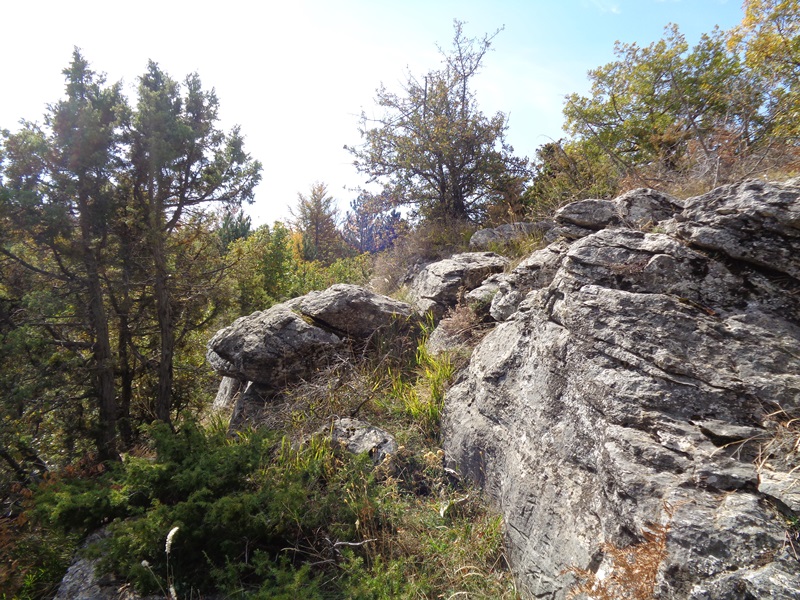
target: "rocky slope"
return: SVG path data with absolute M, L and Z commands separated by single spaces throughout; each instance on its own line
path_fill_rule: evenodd
M 587 200 L 562 208 L 550 233 L 553 244 L 533 255 L 510 274 L 493 276 L 492 314 L 502 322 L 477 346 L 468 368 L 446 397 L 444 443 L 449 464 L 479 484 L 505 516 L 510 545 L 510 558 L 523 590 L 534 598 L 565 599 L 574 580 L 567 570 L 577 566 L 609 581 L 614 568 L 608 548 L 640 545 L 648 523 L 661 523 L 668 530 L 655 584 L 657 597 L 702 599 L 797 598 L 800 594 L 800 550 L 797 540 L 800 505 L 796 438 L 775 436 L 800 409 L 800 187 L 747 182 L 683 202 L 648 190 L 634 191 L 613 201 Z M 776 451 L 788 439 L 787 449 Z
M 342 351 L 400 323 L 416 321 L 425 310 L 438 319 L 461 300 L 481 309 L 481 315 L 499 323 L 477 348 L 446 399 L 443 439 L 448 466 L 480 486 L 505 517 L 511 562 L 525 596 L 558 600 L 568 597 L 577 573 L 598 585 L 593 598 L 649 597 L 712 600 L 800 597 L 800 428 L 790 420 L 800 417 L 800 186 L 748 182 L 722 188 L 685 202 L 651 190 L 634 190 L 612 201 L 584 200 L 561 208 L 545 235 L 551 243 L 504 273 L 505 259 L 491 253 L 465 253 L 424 267 L 411 286 L 412 304 L 404 304 L 353 286 L 335 286 L 243 318 L 218 333 L 209 344 L 209 362 L 225 377 L 217 405 L 236 399 L 233 423 L 258 422 L 257 413 L 271 410 L 284 385 L 314 377 Z M 343 435 L 366 440 L 375 461 L 393 450 L 366 424 L 342 423 Z M 620 571 L 620 548 L 627 548 L 636 576 Z M 611 584 L 621 577 L 625 592 Z

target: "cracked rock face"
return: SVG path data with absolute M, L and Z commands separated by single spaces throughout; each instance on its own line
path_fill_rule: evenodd
M 501 272 L 508 263 L 508 259 L 492 252 L 468 252 L 454 255 L 447 259 L 430 264 L 417 275 L 412 282 L 410 292 L 420 313 L 432 313 L 437 322 L 449 308 L 455 307 L 459 299 L 459 294 L 468 292 L 480 286 L 483 281 L 492 274 Z
M 353 285 L 338 284 L 324 291 L 309 294 L 238 319 L 231 325 L 217 332 L 208 344 L 207 358 L 214 369 L 223 376 L 265 385 L 277 389 L 311 375 L 328 362 L 348 340 L 364 340 L 382 328 L 404 323 L 414 312 L 410 305 Z
M 479 484 L 502 511 L 509 532 L 510 558 L 522 588 L 533 598 L 565 599 L 574 580 L 564 571 L 571 567 L 603 571 L 611 567 L 601 551 L 603 542 L 622 547 L 640 542 L 647 522 L 666 522 L 665 502 L 672 509 L 666 556 L 659 568 L 657 597 L 698 599 L 796 598 L 800 584 L 800 564 L 787 541 L 787 521 L 797 518 L 800 471 L 791 473 L 791 463 L 764 460 L 758 451 L 771 436 L 777 411 L 796 412 L 800 409 L 800 194 L 799 188 L 751 182 L 723 188 L 687 202 L 685 208 L 658 196 L 648 210 L 663 233 L 647 233 L 626 227 L 609 205 L 624 206 L 623 197 L 599 207 L 596 220 L 586 202 L 571 212 L 584 216 L 573 224 L 587 230 L 574 241 L 558 241 L 530 261 L 524 296 L 476 349 L 467 370 L 446 395 L 444 437 L 448 462 Z M 603 221 L 610 227 L 592 232 Z

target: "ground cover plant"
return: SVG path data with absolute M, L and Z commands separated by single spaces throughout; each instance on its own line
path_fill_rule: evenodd
M 405 350 L 366 360 L 339 374 L 341 385 L 327 387 L 321 398 L 319 388 L 300 385 L 292 393 L 298 411 L 307 412 L 309 402 L 316 403 L 314 424 L 289 413 L 279 427 L 260 427 L 230 435 L 222 419 L 186 419 L 174 430 L 164 422 L 148 426 L 142 437 L 150 441 L 124 456 L 123 462 L 108 467 L 90 463 L 46 476 L 26 500 L 23 515 L 46 548 L 56 540 L 67 540 L 72 551 L 93 531 L 104 533 L 83 551 L 89 557 L 102 557 L 99 569 L 113 573 L 139 592 L 190 599 L 221 592 L 230 598 L 398 598 L 445 597 L 467 592 L 475 597 L 516 598 L 516 590 L 504 558 L 502 520 L 485 507 L 478 493 L 445 472 L 437 427 L 445 389 L 455 369 L 447 355 L 435 357 L 412 343 Z M 324 427 L 308 434 L 333 411 L 352 409 L 356 404 L 365 417 L 396 432 L 400 450 L 376 467 L 368 455 L 353 456 L 327 436 Z M 47 581 L 18 582 L 16 598 L 48 597 L 67 564 L 61 560 Z

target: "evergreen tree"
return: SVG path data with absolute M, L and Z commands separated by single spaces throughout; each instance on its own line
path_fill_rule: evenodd
M 76 49 L 66 75 L 66 98 L 50 107 L 43 126 L 26 122 L 18 133 L 4 133 L 0 157 L 0 281 L 3 301 L 21 309 L 5 323 L 0 349 L 8 352 L 21 351 L 49 386 L 31 382 L 25 389 L 40 396 L 19 407 L 6 406 L 11 415 L 46 409 L 71 421 L 71 431 L 81 431 L 87 421 L 101 458 L 116 457 L 119 432 L 127 444 L 132 437 L 131 406 L 137 391 L 145 402 L 146 418 L 169 422 L 175 397 L 185 403 L 187 379 L 174 377 L 175 356 L 185 373 L 198 361 L 186 358 L 198 345 L 191 335 L 206 326 L 229 300 L 221 293 L 224 270 L 213 229 L 212 206 L 236 206 L 251 199 L 261 166 L 245 153 L 238 129 L 226 135 L 217 128 L 217 100 L 212 92 L 203 91 L 196 74 L 186 79 L 185 92 L 152 62 L 141 80 L 137 107 L 132 111 L 121 94 L 119 85 L 107 86 Z M 21 331 L 31 333 L 24 344 L 16 334 Z M 0 363 L 14 360 L 3 354 Z
M 318 261 L 325 265 L 329 265 L 335 260 L 344 256 L 346 252 L 341 233 L 338 228 L 338 211 L 334 198 L 328 194 L 327 185 L 317 181 L 312 187 L 308 196 L 298 193 L 297 205 L 290 210 L 293 219 L 292 226 L 301 236 L 300 254 L 302 259 L 308 261 Z
M 185 80 L 185 96 L 181 96 L 181 86 L 151 61 L 145 74 L 140 80 L 137 105 L 129 135 L 130 143 L 129 151 L 131 191 L 133 209 L 146 227 L 145 245 L 152 270 L 152 290 L 159 334 L 158 369 L 154 416 L 161 421 L 169 421 L 172 401 L 176 337 L 183 308 L 176 285 L 178 272 L 171 257 L 181 246 L 172 243 L 180 232 L 204 209 L 216 205 L 236 206 L 253 198 L 253 189 L 260 179 L 261 165 L 244 152 L 243 139 L 237 127 L 229 135 L 217 129 L 218 101 L 214 92 L 203 90 L 199 77 L 194 73 Z M 200 275 L 201 279 L 213 278 L 217 270 L 213 268 Z
M 350 209 L 346 215 L 343 227 L 343 234 L 346 241 L 350 246 L 360 253 L 373 253 L 382 251 L 392 246 L 395 240 L 407 230 L 407 223 L 395 208 L 390 195 L 385 192 L 381 194 L 373 194 L 362 190 L 358 197 L 351 202 Z
M 113 264 L 114 247 L 109 224 L 119 201 L 113 178 L 120 168 L 119 151 L 121 119 L 127 111 L 118 85 L 108 87 L 91 69 L 79 51 L 75 50 L 71 64 L 64 72 L 66 80 L 66 98 L 50 107 L 44 128 L 26 122 L 19 133 L 5 135 L 1 173 L 4 190 L 1 212 L 3 236 L 0 252 L 39 282 L 26 293 L 39 293 L 48 288 L 52 300 L 39 305 L 44 310 L 34 318 L 56 343 L 79 354 L 88 353 L 88 367 L 85 372 L 89 389 L 83 392 L 76 388 L 73 393 L 92 397 L 99 416 L 94 427 L 97 450 L 103 458 L 114 458 L 117 452 L 116 435 L 117 410 L 114 363 L 108 304 L 109 270 Z

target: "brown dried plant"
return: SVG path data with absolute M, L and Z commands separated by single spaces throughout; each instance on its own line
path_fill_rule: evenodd
M 610 570 L 601 578 L 591 570 L 572 567 L 566 570 L 579 580 L 569 591 L 568 598 L 575 598 L 584 595 L 594 600 L 649 600 L 654 598 L 657 575 L 667 552 L 667 539 L 675 509 L 672 505 L 664 502 L 664 512 L 667 518 L 664 524 L 648 523 L 641 532 L 644 542 L 622 548 L 610 543 L 605 543 L 600 547 L 610 561 Z

